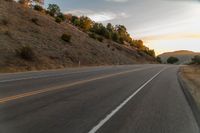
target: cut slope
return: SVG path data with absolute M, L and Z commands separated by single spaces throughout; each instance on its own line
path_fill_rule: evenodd
M 95 40 L 91 38 L 86 34 L 75 27 L 69 24 L 59 24 L 55 22 L 53 18 L 42 13 L 23 7 L 19 4 L 10 0 L 0 0 L 0 68 L 3 72 L 7 69 L 9 71 L 27 70 L 50 69 L 68 67 L 72 66 L 76 66 L 80 63 L 85 66 L 92 65 L 100 65 L 123 64 L 129 64 L 149 62 L 154 62 L 154 58 L 147 55 L 145 53 L 137 52 L 137 50 L 128 48 L 121 45 L 108 40 L 106 40 L 102 43 Z M 23 46 L 30 46 L 35 53 L 37 59 L 33 61 L 27 61 L 20 58 L 16 55 L 16 50 L 21 48 Z M 60 37 L 65 33 L 70 34 L 72 37 L 71 43 L 64 42 Z M 37 22 L 33 21 L 37 19 Z

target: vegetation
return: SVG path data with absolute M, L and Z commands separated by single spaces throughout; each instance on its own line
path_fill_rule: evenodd
M 143 52 L 153 57 L 155 57 L 155 53 L 154 50 L 150 49 L 144 45 L 142 40 L 136 40 L 132 39 L 125 26 L 123 25 L 115 25 L 115 26 L 110 23 L 108 23 L 105 27 L 102 23 L 98 23 L 93 21 L 89 18 L 85 16 L 78 17 L 70 14 L 65 14 L 61 13 L 60 7 L 58 5 L 54 4 L 49 4 L 48 9 L 47 7 L 46 13 L 55 18 L 56 23 L 60 23 L 66 20 L 67 18 L 67 22 L 69 22 L 83 31 L 89 34 L 90 37 L 101 42 L 102 42 L 104 38 L 112 40 L 123 45 L 125 44 L 127 45 L 128 44 L 133 48 L 137 49 L 138 51 Z M 20 0 L 21 3 L 29 3 L 29 4 L 33 2 L 37 3 L 39 5 L 35 5 L 34 8 L 36 10 L 41 11 L 44 9 L 40 6 L 43 2 L 43 0 L 32 0 L 34 1 L 28 0 Z
M 172 57 L 170 57 L 167 59 L 167 63 L 172 64 L 176 63 L 180 60 L 178 58 L 174 57 L 170 56 Z
M 39 21 L 38 18 L 32 18 L 31 20 L 34 24 L 39 25 L 38 22 Z
M 28 46 L 24 46 L 16 50 L 16 52 L 17 56 L 18 56 L 23 59 L 29 61 L 33 61 L 35 57 L 35 54 L 31 47 L 27 45 Z
M 103 37 L 98 37 L 97 39 L 99 42 L 103 42 Z
M 60 13 L 60 9 L 58 5 L 54 4 L 49 4 L 49 5 L 47 9 L 47 13 L 53 17 L 58 16 Z
M 60 23 L 62 22 L 62 19 L 58 17 L 56 17 L 55 20 L 55 22 Z
M 156 58 L 157 62 L 162 63 L 161 57 L 157 56 Z
M 192 57 L 192 63 L 195 64 L 199 64 L 200 66 L 200 55 L 196 55 L 196 57 L 195 55 L 193 59 Z
M 34 10 L 41 12 L 44 10 L 42 6 L 38 5 L 34 5 L 33 9 L 34 7 Z
M 65 34 L 64 33 L 61 37 L 61 39 L 65 41 L 66 42 L 71 42 L 71 35 Z

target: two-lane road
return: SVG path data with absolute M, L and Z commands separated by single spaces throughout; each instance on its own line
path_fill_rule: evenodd
M 0 133 L 89 133 L 93 133 L 97 132 L 102 133 L 199 133 L 199 129 L 191 109 L 182 91 L 177 79 L 177 72 L 180 66 L 156 65 L 129 65 L 125 66 L 97 67 L 65 70 L 34 72 L 11 74 L 4 74 L 0 75 Z

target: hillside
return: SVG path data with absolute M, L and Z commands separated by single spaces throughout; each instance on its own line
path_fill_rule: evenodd
M 119 44 L 109 40 L 104 39 L 104 41 L 100 42 L 91 38 L 85 33 L 81 31 L 76 27 L 68 23 L 56 23 L 53 18 L 43 13 L 36 11 L 32 9 L 26 8 L 19 4 L 10 0 L 0 0 L 0 71 L 2 72 L 34 70 L 48 69 L 52 69 L 78 66 L 79 62 L 81 63 L 81 66 L 106 65 L 123 64 L 148 63 L 154 63 L 155 59 L 148 55 L 135 49 Z M 28 46 L 34 54 L 34 60 L 25 60 L 19 57 L 16 51 L 19 51 L 23 46 Z M 66 42 L 61 39 L 61 36 L 65 33 L 71 35 L 71 42 Z
M 175 57 L 177 57 L 179 60 L 178 64 L 183 64 L 191 62 L 191 59 L 196 55 L 200 54 L 200 53 L 196 53 L 192 51 L 183 50 L 177 51 L 164 53 L 158 56 L 161 57 L 162 61 L 165 63 L 166 63 L 168 58 L 172 56 Z

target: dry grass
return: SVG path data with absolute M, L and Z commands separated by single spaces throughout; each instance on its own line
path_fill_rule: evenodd
M 200 66 L 185 66 L 181 68 L 181 73 L 183 78 L 188 85 L 189 85 L 190 89 L 191 90 L 189 90 L 192 95 L 197 103 L 199 108 L 200 108 Z
M 142 56 L 138 54 L 136 50 L 130 49 L 113 42 L 109 41 L 105 39 L 103 43 L 98 41 L 91 38 L 86 34 L 75 27 L 69 24 L 63 23 L 59 24 L 55 22 L 54 18 L 50 17 L 43 13 L 23 7 L 19 4 L 15 2 L 9 2 L 5 0 L 1 0 L 0 9 L 0 70 L 13 70 L 20 71 L 29 70 L 52 69 L 75 66 L 78 66 L 78 62 L 81 61 L 81 66 L 107 65 L 116 64 L 131 64 L 147 62 L 154 62 L 154 59 L 149 56 Z M 35 53 L 36 57 L 39 60 L 32 62 L 23 60 L 16 56 L 15 51 L 25 45 L 30 45 Z M 61 37 L 64 33 L 72 36 L 70 43 L 62 40 Z

